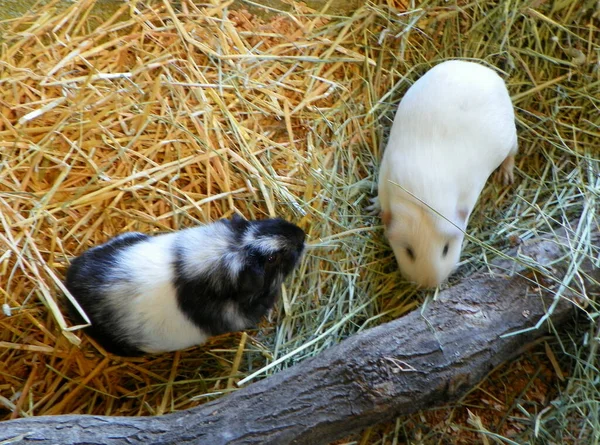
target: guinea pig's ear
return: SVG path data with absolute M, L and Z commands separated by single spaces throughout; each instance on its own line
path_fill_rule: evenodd
M 231 222 L 235 223 L 239 223 L 246 220 L 236 213 L 235 212 L 231 218 Z
M 230 220 L 231 227 L 234 229 L 234 232 L 241 232 L 242 232 L 242 234 L 249 224 L 250 223 L 237 214 L 234 214 Z
M 466 227 L 468 218 L 469 217 L 469 213 L 468 209 L 463 207 L 459 207 L 457 210 L 457 215 L 459 223 L 462 228 Z
M 390 224 L 392 219 L 392 215 L 390 211 L 382 211 L 380 216 L 385 227 L 388 228 Z

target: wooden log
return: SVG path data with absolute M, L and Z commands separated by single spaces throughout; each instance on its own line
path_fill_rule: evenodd
M 25 418 L 3 422 L 0 426 L 0 443 L 71 444 L 171 444 L 195 443 L 208 444 L 324 444 L 376 423 L 456 399 L 479 382 L 495 366 L 518 355 L 521 350 L 548 332 L 545 326 L 516 335 L 506 335 L 534 326 L 545 314 L 559 285 L 549 277 L 563 277 L 570 261 L 556 261 L 565 257 L 564 239 L 555 237 L 526 243 L 510 254 L 533 259 L 542 271 L 534 272 L 509 260 L 502 260 L 489 270 L 483 271 L 440 293 L 438 299 L 402 318 L 355 335 L 315 357 L 221 398 L 196 408 L 159 417 L 115 417 L 76 415 Z M 570 283 L 581 288 L 565 290 L 549 318 L 556 328 L 572 318 L 575 307 L 572 300 L 599 290 L 600 272 L 590 261 L 583 261 L 578 279 Z M 600 236 L 596 231 L 592 242 L 597 246 Z

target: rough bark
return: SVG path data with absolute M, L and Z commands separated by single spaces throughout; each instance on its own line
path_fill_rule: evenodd
M 535 325 L 553 301 L 552 290 L 557 287 L 541 273 L 517 267 L 510 261 L 500 261 L 498 267 L 482 272 L 440 293 L 438 300 L 402 318 L 355 335 L 314 358 L 210 403 L 190 410 L 158 417 L 135 418 L 69 415 L 20 419 L 3 423 L 0 427 L 0 443 L 71 444 L 180 444 L 189 443 L 214 444 L 324 444 L 357 430 L 400 414 L 407 414 L 457 398 L 476 384 L 495 366 L 516 356 L 522 348 L 548 332 L 545 327 L 514 336 L 502 336 Z M 565 254 L 556 240 L 542 239 L 519 247 L 521 256 L 533 258 L 537 264 L 547 265 L 552 276 L 561 277 L 567 265 L 554 262 Z M 578 289 L 589 295 L 599 291 L 600 272 L 591 263 L 583 263 L 577 284 L 586 289 Z M 575 306 L 567 300 L 575 294 L 568 290 L 554 310 L 551 320 L 556 328 L 572 316 Z M 598 246 L 597 232 L 592 241 Z

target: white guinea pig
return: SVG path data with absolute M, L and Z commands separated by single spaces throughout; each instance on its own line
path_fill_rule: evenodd
M 389 140 L 382 159 L 378 188 L 378 199 L 386 234 L 403 275 L 423 287 L 434 287 L 443 283 L 456 267 L 461 253 L 464 234 L 470 215 L 489 176 L 499 166 L 499 174 L 505 184 L 513 182 L 514 158 L 518 149 L 514 112 L 510 98 L 504 82 L 494 71 L 476 63 L 461 61 L 446 61 L 432 68 L 409 88 L 400 103 L 393 124 Z
M 87 251 L 72 261 L 66 277 L 66 286 L 93 323 L 87 330 L 106 350 L 119 355 L 136 355 L 177 350 L 202 343 L 210 336 L 251 327 L 272 308 L 280 293 L 282 281 L 296 266 L 303 252 L 305 235 L 300 227 L 278 218 L 255 221 L 248 221 L 236 216 L 231 220 L 220 220 L 208 225 L 151 237 L 141 233 L 125 233 Z M 70 305 L 71 316 L 81 322 L 80 314 Z

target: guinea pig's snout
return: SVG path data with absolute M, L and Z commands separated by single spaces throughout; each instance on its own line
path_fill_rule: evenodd
M 425 288 L 425 289 L 438 287 L 443 281 L 433 277 L 427 277 L 427 278 L 420 280 L 416 283 L 420 288 Z
M 421 288 L 435 288 L 441 286 L 445 282 L 452 271 L 447 272 L 443 270 L 435 270 L 430 273 L 420 277 L 417 283 Z
M 417 285 L 417 287 L 424 289 L 428 289 L 435 288 L 441 285 L 446 279 L 447 275 L 439 271 L 433 270 L 427 271 L 427 272 L 421 269 L 421 271 L 413 270 L 411 275 L 401 270 L 404 276 Z
M 301 231 L 301 232 L 298 237 L 298 243 L 300 247 L 303 247 L 306 239 L 306 235 L 304 231 Z
M 306 237 L 304 231 L 300 231 L 294 239 L 294 245 L 298 254 L 301 254 L 304 248 L 305 241 Z

